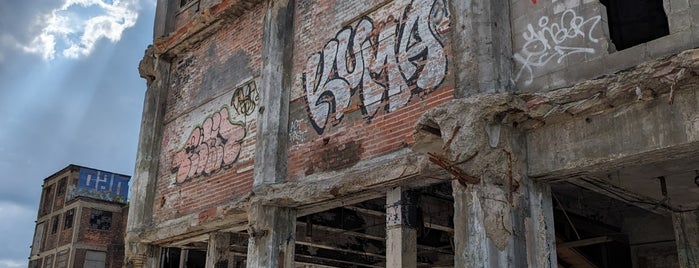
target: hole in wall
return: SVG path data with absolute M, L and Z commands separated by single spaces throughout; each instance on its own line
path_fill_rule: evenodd
M 664 36 L 669 35 L 669 30 L 668 19 L 663 6 L 663 0 L 599 0 L 606 7 L 610 34 L 611 39 L 617 51 L 623 50 Z

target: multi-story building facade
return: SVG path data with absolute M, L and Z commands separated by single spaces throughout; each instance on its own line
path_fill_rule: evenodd
M 95 268 L 122 267 L 124 255 L 124 232 L 128 209 L 127 202 L 130 176 L 74 165 L 70 165 L 45 179 L 43 184 L 40 204 L 31 251 L 29 268 L 61 268 L 74 267 Z
M 266 0 L 158 0 L 153 42 L 138 69 L 148 82 L 127 232 L 127 265 L 135 267 L 442 267 L 698 267 L 699 260 L 699 59 L 699 3 L 685 0 L 360 0 L 356 1 Z

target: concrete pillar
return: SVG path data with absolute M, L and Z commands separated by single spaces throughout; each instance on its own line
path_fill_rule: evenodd
M 674 212 L 672 215 L 676 241 L 679 263 L 681 268 L 692 268 L 699 267 L 699 210 L 694 211 L 680 212 Z
M 205 268 L 225 268 L 232 267 L 232 256 L 229 249 L 230 241 L 230 233 L 225 233 L 218 232 L 214 233 L 211 233 L 209 238 L 207 252 Z
M 518 190 L 521 194 L 512 197 L 507 186 L 480 183 L 466 187 L 457 182 L 453 182 L 454 208 L 454 221 L 455 267 L 556 267 L 555 235 L 553 221 L 553 216 L 550 186 L 535 183 L 527 178 L 523 178 Z
M 509 12 L 509 0 L 452 0 L 448 1 L 451 22 L 452 56 L 449 60 L 453 63 L 456 88 L 454 93 L 458 97 L 465 97 L 480 93 L 490 93 L 511 91 L 514 86 L 512 80 L 512 47 Z
M 293 21 L 295 0 L 272 0 L 269 4 L 264 20 L 264 29 L 262 59 L 263 59 L 260 87 L 261 93 L 261 105 L 257 121 L 257 128 L 254 179 L 254 187 L 270 183 L 285 181 L 287 172 L 289 100 L 292 83 Z
M 415 195 L 405 191 L 403 187 L 397 187 L 388 191 L 386 199 L 386 230 L 387 234 L 386 243 L 386 268 L 413 268 L 417 267 L 417 201 Z
M 160 149 L 169 81 L 168 76 L 171 63 L 163 59 L 156 59 L 152 47 L 149 47 L 139 67 L 142 77 L 146 78 L 148 85 L 145 95 L 137 156 L 131 189 L 130 203 L 126 228 L 126 237 L 125 262 L 127 266 L 137 268 L 142 267 L 147 257 L 147 245 L 141 244 L 140 237 L 143 231 L 149 227 L 152 222 L 153 206 L 157 181 L 157 175 Z
M 296 211 L 291 208 L 275 207 L 260 205 L 252 205 L 249 211 L 249 222 L 248 233 L 250 237 L 248 248 L 248 252 L 247 267 L 269 267 L 290 268 L 294 268 L 294 258 L 296 223 Z

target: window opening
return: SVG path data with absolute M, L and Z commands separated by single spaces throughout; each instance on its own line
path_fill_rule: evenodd
M 663 0 L 600 0 L 601 3 L 606 6 L 609 24 L 610 36 L 615 46 L 617 51 L 632 47 L 661 37 L 669 34 L 669 28 L 667 16 L 663 7 Z
M 61 195 L 65 192 L 66 188 L 66 179 L 64 178 L 59 181 L 57 191 L 57 195 Z
M 59 216 L 57 215 L 52 217 L 52 223 L 51 234 L 55 234 L 56 233 L 58 229 L 58 226 Z
M 75 209 L 71 209 L 67 211 L 64 218 L 65 218 L 64 223 L 64 229 L 67 229 L 72 228 L 73 222 L 74 213 Z
M 90 220 L 90 227 L 94 229 L 105 230 L 109 230 L 111 226 L 112 218 L 112 212 L 99 210 L 92 210 Z

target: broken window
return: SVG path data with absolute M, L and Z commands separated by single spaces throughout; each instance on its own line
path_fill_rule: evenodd
M 44 190 L 42 201 L 42 205 L 41 214 L 44 215 L 50 212 L 51 207 L 52 203 L 51 202 L 53 195 L 52 196 L 53 190 L 53 185 L 47 186 Z
M 606 6 L 610 33 L 610 36 L 617 50 L 621 50 L 653 40 L 669 34 L 668 20 L 663 7 L 663 0 L 601 0 L 600 2 Z
M 57 232 L 58 228 L 59 215 L 55 215 L 54 217 L 53 215 L 52 221 L 51 234 L 55 234 Z
M 58 196 L 63 195 L 61 194 L 65 193 L 66 187 L 66 178 L 64 178 L 60 180 L 58 184 L 57 193 Z
M 75 209 L 71 209 L 67 211 L 64 218 L 64 230 L 67 229 L 72 228 L 73 222 L 74 213 Z
M 94 229 L 105 230 L 109 230 L 111 226 L 112 218 L 112 212 L 108 211 L 96 210 L 92 210 L 90 220 L 90 227 Z

